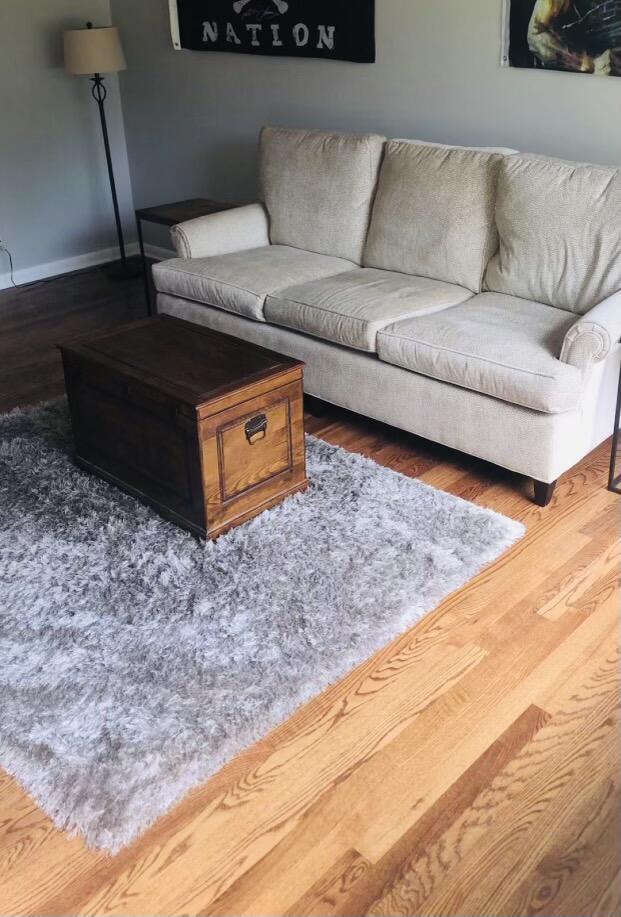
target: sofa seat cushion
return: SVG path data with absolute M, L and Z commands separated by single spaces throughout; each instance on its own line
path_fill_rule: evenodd
M 349 261 L 284 246 L 275 245 L 213 257 L 190 259 L 172 259 L 153 266 L 154 281 L 157 291 L 208 304 L 259 321 L 265 320 L 263 312 L 266 296 L 270 293 L 298 282 L 326 277 L 350 270 L 354 265 Z
M 584 388 L 584 376 L 576 367 L 560 362 L 559 357 L 565 335 L 574 320 L 568 313 L 543 304 L 498 294 L 485 293 L 435 315 L 408 319 L 391 325 L 378 334 L 378 355 L 383 361 L 514 404 L 549 413 L 559 413 L 577 408 Z
M 498 239 L 494 219 L 495 196 L 502 155 L 470 150 L 443 148 L 407 142 L 392 141 L 387 143 L 362 265 L 427 277 L 466 287 L 480 293 L 487 263 L 497 248 Z
M 270 217 L 270 241 L 275 244 L 282 244 L 350 259 L 360 265 L 385 138 L 372 134 L 353 134 L 268 127 L 262 130 L 260 142 L 260 173 L 263 198 Z
M 472 294 L 464 288 L 428 279 L 374 269 L 358 269 L 331 277 L 295 285 L 268 297 L 265 307 L 265 317 L 269 322 L 281 325 L 339 344 L 365 351 L 375 352 L 377 334 L 381 329 L 403 317 L 417 315 L 427 315 L 468 299 Z

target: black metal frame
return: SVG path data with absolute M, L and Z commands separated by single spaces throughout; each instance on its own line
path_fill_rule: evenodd
M 100 74 L 95 73 L 91 80 L 93 84 L 91 92 L 94 99 L 98 105 L 105 151 L 112 198 L 120 253 L 123 270 L 127 272 L 128 268 L 126 251 L 120 214 L 110 146 L 105 110 L 105 102 L 107 95 L 104 79 Z
M 615 416 L 615 421 L 613 435 L 609 476 L 608 489 L 616 494 L 621 495 L 621 474 L 615 475 L 621 435 L 620 427 L 621 421 L 621 374 L 620 372 L 617 402 Z
M 142 226 L 142 217 L 140 211 L 136 211 L 135 215 L 136 219 L 137 232 L 141 262 L 145 291 L 145 296 L 147 307 L 147 315 L 150 317 L 154 315 L 153 302 L 152 304 L 149 276 L 148 268 L 146 259 Z

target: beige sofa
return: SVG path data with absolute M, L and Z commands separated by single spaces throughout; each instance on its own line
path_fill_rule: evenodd
M 621 171 L 528 155 L 448 147 L 354 135 L 266 128 L 259 143 L 263 202 L 191 221 L 172 229 L 178 257 L 153 267 L 160 310 L 306 360 L 305 388 L 309 394 L 532 477 L 538 503 L 549 503 L 556 479 L 611 434 L 621 351 Z

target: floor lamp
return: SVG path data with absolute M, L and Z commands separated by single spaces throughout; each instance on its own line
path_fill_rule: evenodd
M 88 22 L 85 29 L 64 31 L 64 52 L 65 70 L 71 75 L 91 75 L 93 97 L 97 103 L 99 110 L 117 232 L 121 261 L 121 276 L 130 276 L 137 275 L 141 272 L 139 268 L 132 270 L 128 264 L 119 209 L 105 110 L 105 101 L 107 94 L 103 74 L 120 72 L 126 69 L 126 62 L 118 29 L 114 27 L 93 28 L 93 24 Z

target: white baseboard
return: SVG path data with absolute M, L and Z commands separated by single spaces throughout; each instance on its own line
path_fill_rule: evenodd
M 120 257 L 118 248 L 108 248 L 62 260 L 36 265 L 22 269 L 16 268 L 14 272 L 14 279 L 17 286 L 42 280 L 116 260 Z M 147 256 L 156 260 L 164 260 L 175 256 L 175 252 L 161 247 L 146 244 L 144 249 Z M 0 273 L 0 290 L 12 287 L 10 272 Z M 139 250 L 138 243 L 131 243 L 126 246 L 127 255 L 131 257 L 138 254 Z M 5 258 L 8 264 L 7 255 L 0 250 L 0 259 Z

